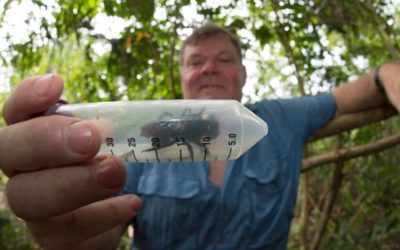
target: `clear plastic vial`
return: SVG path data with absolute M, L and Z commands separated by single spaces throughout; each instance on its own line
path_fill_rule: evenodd
M 130 101 L 59 105 L 50 110 L 48 114 L 71 116 L 90 121 L 98 127 L 101 133 L 103 142 L 99 154 L 110 154 L 119 156 L 128 161 L 135 162 L 204 161 L 236 159 L 267 134 L 268 130 L 267 124 L 238 101 L 232 100 L 161 100 L 159 101 Z

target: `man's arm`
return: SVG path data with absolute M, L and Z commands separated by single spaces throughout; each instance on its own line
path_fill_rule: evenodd
M 379 77 L 386 94 L 379 91 L 374 78 L 374 70 L 365 75 L 362 76 L 356 80 L 342 85 L 335 89 L 333 93 L 337 104 L 337 111 L 336 115 L 339 116 L 344 114 L 362 111 L 381 106 L 389 101 L 399 112 L 400 110 L 400 64 L 396 63 L 387 63 L 382 65 L 379 72 Z

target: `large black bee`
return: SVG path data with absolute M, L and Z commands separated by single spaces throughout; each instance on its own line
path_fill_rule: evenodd
M 149 123 L 141 127 L 141 136 L 152 139 L 152 147 L 143 151 L 143 152 L 156 150 L 170 146 L 176 143 L 178 145 L 185 145 L 189 152 L 191 159 L 193 159 L 193 148 L 192 143 L 205 148 L 205 152 L 207 153 L 207 149 L 205 146 L 209 140 L 216 138 L 219 133 L 219 124 L 217 119 L 212 115 L 205 113 L 204 109 L 197 113 L 192 113 L 191 109 L 187 108 L 178 117 L 174 117 L 171 113 L 165 113 L 160 116 L 158 120 Z

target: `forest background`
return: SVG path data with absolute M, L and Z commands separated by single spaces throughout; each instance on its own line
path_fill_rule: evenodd
M 166 99 L 180 99 L 182 95 L 179 85 L 179 50 L 183 40 L 193 28 L 208 20 L 226 26 L 241 37 L 249 74 L 243 102 L 253 102 L 267 98 L 282 98 L 307 95 L 329 90 L 387 61 L 400 59 L 400 0 L 388 0 L 237 0 L 233 1 L 189 0 L 42 0 L 0 0 L 0 107 L 17 83 L 27 76 L 55 72 L 59 73 L 65 80 L 64 97 L 71 102 L 89 102 L 123 100 Z M 400 249 L 400 176 L 399 165 L 400 122 L 389 107 L 350 117 L 333 125 L 308 144 L 303 163 L 303 169 L 296 213 L 292 225 L 288 249 Z M 23 223 L 10 213 L 2 196 L 0 196 L 0 249 L 37 249 Z M 7 177 L 0 174 L 0 195 L 4 190 Z M 120 249 L 129 249 L 129 236 L 125 235 Z M 1 119 L 0 128 L 6 125 Z

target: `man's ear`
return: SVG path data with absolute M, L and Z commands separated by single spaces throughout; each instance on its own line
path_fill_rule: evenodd
M 243 88 L 246 82 L 247 76 L 247 71 L 245 66 L 243 65 L 241 65 L 241 74 L 240 78 L 242 87 L 241 85 L 242 89 Z

